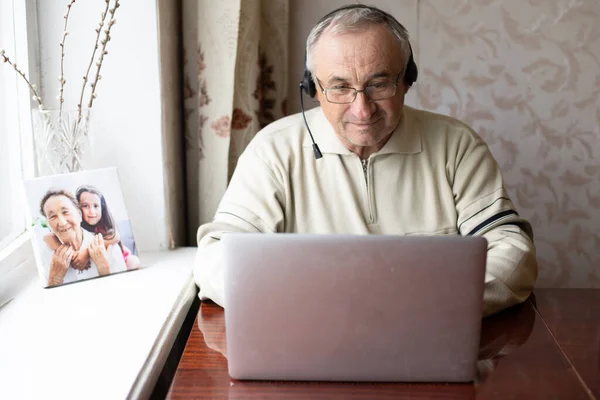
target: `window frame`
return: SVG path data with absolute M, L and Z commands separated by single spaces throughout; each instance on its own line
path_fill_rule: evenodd
M 31 238 L 27 225 L 27 204 L 24 192 L 23 179 L 34 178 L 34 161 L 31 110 L 34 105 L 29 88 L 20 76 L 8 64 L 0 65 L 3 70 L 4 81 L 10 86 L 0 96 L 5 95 L 4 105 L 8 105 L 7 112 L 17 116 L 6 131 L 0 131 L 0 135 L 9 134 L 4 138 L 8 146 L 1 152 L 10 158 L 9 165 L 10 182 L 12 199 L 7 201 L 11 206 L 11 232 L 5 237 L 0 239 L 0 309 L 14 298 L 18 293 L 35 275 L 35 261 Z M 32 83 L 39 82 L 37 46 L 37 27 L 36 0 L 9 0 L 0 2 L 0 12 L 12 15 L 12 24 L 7 31 L 13 33 L 12 42 L 2 43 L 8 55 L 26 75 Z

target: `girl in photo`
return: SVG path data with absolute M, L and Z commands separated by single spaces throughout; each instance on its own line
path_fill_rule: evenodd
M 80 186 L 75 193 L 83 216 L 81 226 L 88 231 L 97 234 L 102 234 L 106 247 L 114 244 L 118 244 L 122 250 L 124 259 L 128 270 L 139 269 L 140 262 L 138 257 L 132 254 L 131 250 L 124 245 L 121 241 L 119 233 L 111 213 L 108 209 L 105 198 L 99 190 L 92 186 Z

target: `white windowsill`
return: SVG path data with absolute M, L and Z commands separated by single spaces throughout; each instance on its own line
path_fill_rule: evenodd
M 116 399 L 149 397 L 186 315 L 197 293 L 192 276 L 192 269 L 196 248 L 184 248 L 171 251 L 140 254 L 143 269 L 43 290 L 37 277 L 31 281 L 15 299 L 0 309 L 0 399 L 36 398 L 87 399 Z

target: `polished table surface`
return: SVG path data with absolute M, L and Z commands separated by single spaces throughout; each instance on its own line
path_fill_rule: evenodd
M 590 398 L 600 399 L 600 290 L 594 289 L 545 289 L 536 291 L 536 308 L 543 318 L 544 322 L 565 355 L 572 364 L 584 385 L 590 394 Z
M 483 320 L 479 359 L 477 366 L 478 376 L 475 382 L 466 384 L 369 383 L 273 382 L 239 381 L 229 378 L 227 368 L 224 313 L 222 308 L 210 302 L 203 302 L 169 392 L 168 398 L 243 399 L 247 398 L 300 399 L 383 399 L 387 398 L 412 399 L 600 399 L 600 290 L 586 289 L 540 289 L 525 303 Z

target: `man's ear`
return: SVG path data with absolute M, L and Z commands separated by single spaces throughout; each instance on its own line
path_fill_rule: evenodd
M 407 84 L 403 82 L 402 84 L 402 88 L 404 92 L 404 95 L 406 95 L 408 91 L 412 86 L 411 85 L 407 85 Z
M 324 96 L 324 95 L 317 92 L 315 95 L 315 97 L 313 99 L 317 101 L 321 107 L 324 101 L 327 101 L 323 98 Z

